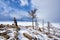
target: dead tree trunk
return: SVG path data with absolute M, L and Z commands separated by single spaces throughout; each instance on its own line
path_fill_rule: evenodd
M 36 29 L 39 29 L 38 24 L 39 26 L 38 21 L 36 17 L 35 21 L 35 25 Z
M 34 30 L 34 18 L 32 18 L 32 26 Z
M 17 26 L 18 26 L 17 23 L 17 21 L 15 17 L 14 18 L 14 25 Z
M 42 20 L 43 31 L 44 33 L 44 20 Z
M 54 36 L 56 32 L 56 29 L 54 27 L 53 34 Z
M 35 26 L 38 26 L 37 19 L 35 21 Z
M 14 33 L 15 35 L 15 39 L 18 40 L 18 30 L 20 30 L 20 28 L 18 27 L 16 18 L 14 16 L 14 24 L 16 28 L 16 32 Z
M 50 34 L 50 22 L 48 22 L 48 34 Z

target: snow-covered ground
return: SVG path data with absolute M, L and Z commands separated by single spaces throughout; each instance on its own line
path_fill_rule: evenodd
M 27 26 L 33 25 L 32 24 L 31 22 L 22 22 L 18 21 L 18 25 Z M 9 24 L 11 25 L 15 22 L 11 21 L 0 21 L 0 24 L 4 24 L 6 25 Z M 60 23 L 50 23 L 55 27 L 60 28 Z M 40 22 L 38 22 L 39 27 L 42 27 L 42 23 Z M 43 25 L 47 26 L 47 23 L 46 23 Z
M 34 38 L 35 37 L 37 38 L 37 40 L 54 40 L 54 38 L 49 38 L 48 35 L 45 34 L 43 32 L 40 32 L 40 31 L 31 28 L 27 28 L 25 26 L 29 26 L 32 25 L 31 22 L 18 22 L 18 25 L 21 25 L 21 26 L 19 26 L 20 27 L 20 30 L 18 31 L 18 38 L 19 38 L 19 40 L 30 40 L 23 35 L 23 33 L 26 33 L 32 36 Z M 12 28 L 10 28 L 6 30 L 10 30 L 11 32 L 7 34 L 10 36 L 11 38 L 8 39 L 11 40 L 12 38 L 14 38 L 14 34 L 16 31 L 15 29 Z M 60 23 L 50 23 L 53 24 L 53 26 L 57 28 L 57 27 L 60 28 Z M 0 22 L 0 24 L 5 24 L 5 25 L 10 24 L 11 25 L 13 24 L 13 22 Z M 56 38 L 55 38 L 60 40 L 60 38 L 56 37 L 54 35 L 50 35 Z M 42 23 L 39 23 L 39 27 L 42 27 Z M 0 37 L 0 40 L 4 40 L 4 38 L 3 37 Z M 47 26 L 47 24 L 44 25 Z M 2 38 L 3 38 L 3 39 Z M 32 40 L 33 40 L 33 39 Z
M 24 39 L 29 40 L 23 36 L 23 33 L 26 33 L 32 36 L 32 37 L 36 37 L 37 39 L 38 40 L 48 40 L 47 36 L 36 30 L 30 29 L 31 28 L 28 29 L 23 29 L 25 28 L 21 29 L 18 33 L 20 34 L 18 36 L 20 40 Z M 35 31 L 36 34 L 34 34 Z
M 24 39 L 29 40 L 27 39 L 23 36 L 23 33 L 26 33 L 32 36 L 32 37 L 36 37 L 37 39 L 38 40 L 54 40 L 55 39 L 60 40 L 60 38 L 57 37 L 53 35 L 50 35 L 54 38 L 49 38 L 48 35 L 44 34 L 44 33 L 37 30 L 35 30 L 30 28 L 26 29 L 23 25 L 23 27 L 19 27 L 22 29 L 18 32 L 19 34 L 19 36 L 18 36 L 20 40 Z

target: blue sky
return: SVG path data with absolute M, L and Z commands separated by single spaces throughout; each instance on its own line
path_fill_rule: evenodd
M 19 20 L 22 20 L 20 19 L 27 20 L 29 19 L 30 22 L 30 19 L 28 15 L 28 11 L 33 10 L 31 9 L 37 8 L 38 9 L 36 13 L 37 17 L 40 19 L 44 19 L 45 21 L 56 22 L 60 22 L 60 0 L 0 0 L 0 21 L 9 21 L 13 20 L 13 17 L 16 17 L 18 21 Z

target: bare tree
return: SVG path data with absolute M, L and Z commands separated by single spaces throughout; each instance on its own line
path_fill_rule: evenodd
M 35 10 L 28 11 L 28 12 L 32 19 L 32 26 L 34 30 L 34 18 L 36 18 L 36 13 L 37 9 L 33 9 Z

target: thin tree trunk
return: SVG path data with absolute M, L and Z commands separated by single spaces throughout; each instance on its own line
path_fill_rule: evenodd
M 44 20 L 42 20 L 43 31 L 44 33 Z
M 53 33 L 54 31 L 53 35 L 55 35 L 56 31 L 55 32 L 55 27 L 54 29 Z
M 38 26 L 37 19 L 35 21 L 35 26 Z
M 34 19 L 32 17 L 32 26 L 34 30 Z
M 48 22 L 48 33 L 50 33 L 50 22 Z

